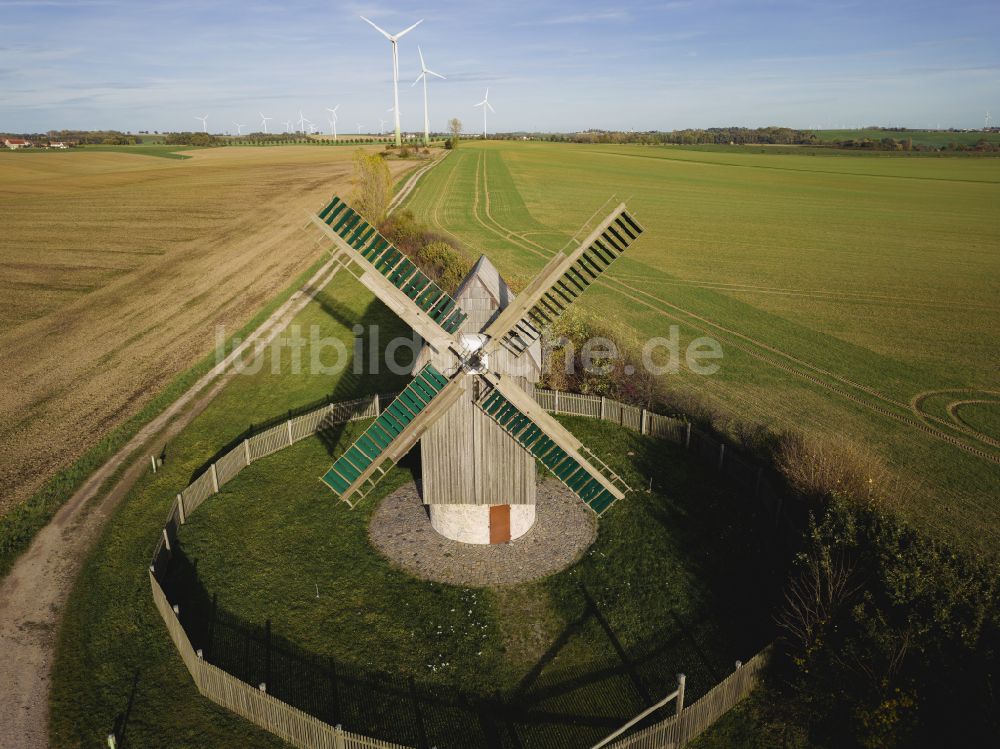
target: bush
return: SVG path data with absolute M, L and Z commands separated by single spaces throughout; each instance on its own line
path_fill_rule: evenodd
M 411 211 L 405 210 L 392 215 L 380 227 L 382 234 L 400 250 L 407 254 L 427 276 L 434 280 L 446 291 L 453 293 L 472 266 L 463 249 L 454 241 L 430 230 L 429 228 L 417 221 Z
M 767 722 L 790 722 L 806 729 L 814 745 L 846 747 L 946 746 L 955 743 L 954 727 L 961 726 L 962 746 L 992 745 L 1000 728 L 1000 698 L 994 685 L 1000 664 L 1000 571 L 995 562 L 966 557 L 920 534 L 882 510 L 834 498 L 810 523 L 806 546 L 798 556 L 778 624 L 784 633 L 770 684 Z
M 836 497 L 865 506 L 885 506 L 896 499 L 900 490 L 899 479 L 874 454 L 859 445 L 843 440 L 824 440 L 788 433 L 781 438 L 775 457 L 776 466 L 797 493 L 808 499 L 824 500 Z
M 392 183 L 389 169 L 380 153 L 371 153 L 363 149 L 357 149 L 354 154 L 354 188 L 352 203 L 356 210 L 370 222 L 377 225 L 384 219 L 391 201 Z

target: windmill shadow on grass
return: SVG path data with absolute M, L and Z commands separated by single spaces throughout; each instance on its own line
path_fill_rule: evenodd
M 370 358 L 368 334 L 373 328 L 379 331 L 379 344 L 410 333 L 409 329 L 378 300 L 373 300 L 359 317 L 345 304 L 339 302 L 324 291 L 317 294 L 313 300 L 330 318 L 348 329 L 360 324 L 365 332 L 366 339 L 363 351 L 362 374 L 356 374 L 355 349 L 350 343 L 345 344 L 347 359 L 341 363 L 340 375 L 331 375 L 331 379 L 336 378 L 334 386 L 326 396 L 298 406 L 259 422 L 249 424 L 245 430 L 221 447 L 192 473 L 188 483 L 192 482 L 209 470 L 211 465 L 252 436 L 296 417 L 313 411 L 325 405 L 401 389 L 410 378 L 406 375 L 395 375 L 384 366 L 381 348 L 378 353 L 379 372 L 369 372 Z M 331 455 L 345 447 L 340 444 L 341 438 L 350 425 L 346 423 L 335 423 L 316 434 Z M 306 350 L 302 366 L 311 367 L 311 350 Z M 325 365 L 331 364 L 324 356 L 320 361 Z
M 178 543 L 163 584 L 169 600 L 179 605 L 181 622 L 195 649 L 201 649 L 206 660 L 251 685 L 267 684 L 267 693 L 332 725 L 341 724 L 348 730 L 416 747 L 515 748 L 543 745 L 574 746 L 595 743 L 674 688 L 678 664 L 690 659 L 683 636 L 670 624 L 637 647 L 625 648 L 587 590 L 579 589 L 580 617 L 570 623 L 522 680 L 505 694 L 476 692 L 451 685 L 432 684 L 399 675 L 388 674 L 307 651 L 273 630 L 268 621 L 252 622 L 226 609 L 198 580 L 196 561 L 188 559 Z M 568 647 L 578 646 L 582 636 L 599 643 L 599 652 L 582 665 L 564 666 L 560 658 Z M 649 721 L 662 718 L 664 713 L 656 713 Z

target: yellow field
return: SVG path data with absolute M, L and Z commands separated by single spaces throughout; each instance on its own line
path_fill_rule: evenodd
M 232 333 L 319 257 L 313 236 L 300 231 L 306 221 L 305 211 L 313 211 L 334 193 L 349 190 L 352 149 L 303 147 L 192 151 L 190 160 L 175 160 L 119 153 L 0 154 L 0 348 L 4 362 L 4 386 L 0 394 L 0 482 L 0 513 L 31 495 L 46 477 L 68 464 L 153 397 L 166 383 L 212 349 L 217 325 Z M 392 160 L 390 167 L 397 175 L 410 164 Z

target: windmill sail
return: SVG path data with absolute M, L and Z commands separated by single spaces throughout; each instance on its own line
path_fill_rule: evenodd
M 556 320 L 637 238 L 644 230 L 628 212 L 624 204 L 620 204 L 570 255 L 557 254 L 534 281 L 519 295 L 517 303 L 507 308 L 485 332 L 514 354 L 518 356 L 541 336 L 542 329 Z
M 432 366 L 428 364 L 386 408 L 367 429 L 334 463 L 321 480 L 343 500 L 353 507 L 368 494 L 395 463 L 399 461 L 434 421 L 448 409 L 465 390 L 463 379 L 449 380 Z
M 597 514 L 603 513 L 617 500 L 625 497 L 622 489 L 591 464 L 582 453 L 583 444 L 556 421 L 506 376 L 496 377 L 491 375 L 478 380 L 484 385 L 476 401 L 478 406 L 504 428 L 513 439 L 536 458 Z M 629 488 L 618 478 L 624 489 Z
M 362 272 L 348 266 L 364 283 L 420 335 L 437 347 L 446 346 L 467 316 L 454 299 L 429 278 L 402 252 L 394 247 L 370 224 L 336 196 L 313 220 L 333 239 L 340 249 L 346 252 Z

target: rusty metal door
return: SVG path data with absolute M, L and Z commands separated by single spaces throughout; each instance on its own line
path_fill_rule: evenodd
M 489 519 L 490 535 L 490 543 L 493 544 L 505 543 L 511 541 L 510 518 L 510 505 L 494 505 L 490 507 Z

